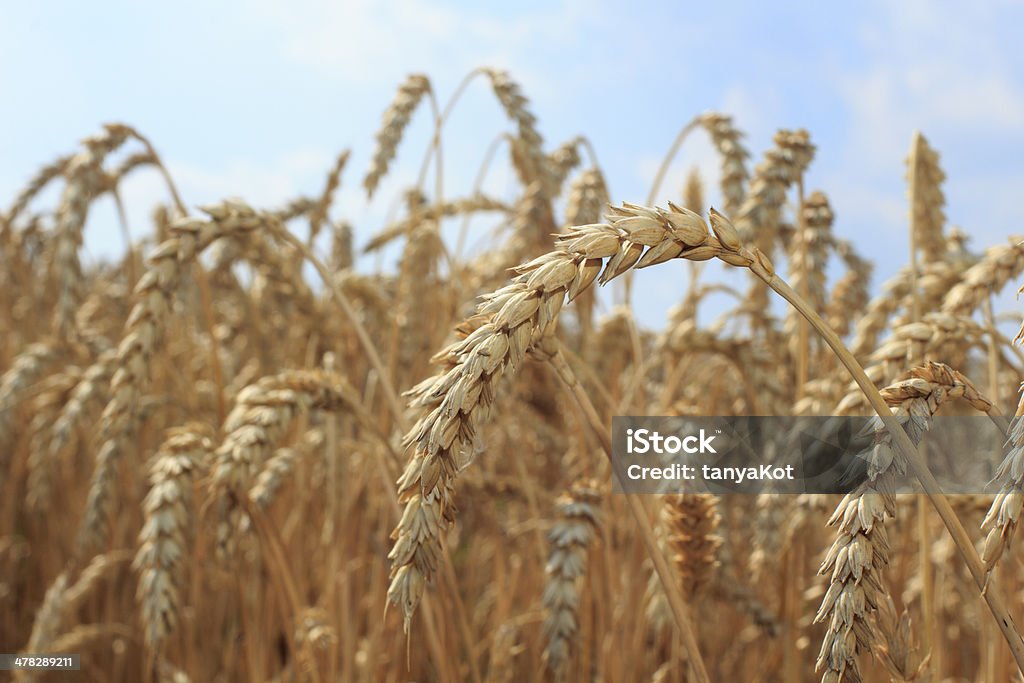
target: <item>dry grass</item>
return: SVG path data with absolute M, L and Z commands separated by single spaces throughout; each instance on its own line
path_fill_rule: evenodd
M 1004 331 L 992 298 L 1024 272 L 1024 250 L 1015 240 L 980 253 L 945 222 L 944 170 L 923 135 L 914 135 L 907 162 L 909 263 L 876 292 L 869 284 L 879 245 L 861 242 L 821 191 L 804 191 L 816 150 L 808 132 L 781 130 L 755 169 L 733 119 L 711 111 L 682 127 L 645 204 L 611 203 L 611 179 L 584 136 L 548 147 L 522 88 L 505 72 L 479 68 L 444 102 L 424 75 L 409 76 L 386 111 L 362 186 L 372 197 L 393 168 L 420 103 L 433 118 L 416 185 L 403 192 L 389 223 L 353 230 L 334 198 L 345 179 L 347 150 L 325 171 L 323 185 L 278 207 L 255 207 L 233 198 L 190 213 L 150 141 L 130 127 L 114 123 L 30 176 L 0 216 L 0 504 L 0 652 L 72 650 L 82 653 L 82 680 L 134 681 L 766 681 L 1014 681 L 1024 650 L 1014 622 L 1024 577 L 1011 545 L 1024 501 L 1024 421 L 1001 419 L 991 401 L 1016 395 L 1024 356 Z M 633 497 L 612 493 L 609 426 L 613 415 L 797 415 L 863 413 L 879 412 L 867 479 L 846 495 Z M 940 406 L 945 413 L 987 412 L 1008 432 L 1009 446 L 992 494 L 958 498 L 936 491 L 915 441 Z M 510 126 L 487 151 L 474 188 L 444 188 L 442 172 L 426 184 L 428 168 L 442 169 L 446 123 L 466 87 L 490 88 Z M 137 173 L 161 173 L 171 201 L 154 209 L 151 229 L 124 224 L 124 257 L 87 268 L 80 257 L 91 206 Z M 661 181 L 688 134 L 708 134 L 720 157 L 720 185 L 706 188 L 697 169 L 673 198 L 662 197 Z M 630 274 L 651 266 L 690 282 L 660 330 L 639 326 L 629 301 L 661 295 Z M 518 186 L 504 197 L 482 191 L 486 170 L 506 144 Z M 903 470 L 918 476 L 932 495 L 908 502 L 892 490 Z M 947 444 L 928 443 L 928 457 L 965 457 Z M 699 265 L 709 260 L 727 267 L 716 282 Z M 596 290 L 622 282 L 615 307 Z M 484 217 L 500 227 L 485 238 L 475 223 Z M 44 672 L 20 679 L 67 680 Z

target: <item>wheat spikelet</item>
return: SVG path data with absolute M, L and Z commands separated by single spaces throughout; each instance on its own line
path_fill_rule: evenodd
M 104 189 L 105 179 L 101 165 L 106 156 L 126 141 L 131 131 L 126 127 L 114 124 L 106 126 L 102 134 L 88 138 L 83 143 L 85 149 L 70 159 L 65 169 L 67 181 L 58 209 L 56 221 L 57 238 L 53 265 L 58 283 L 58 297 L 54 320 L 54 332 L 62 336 L 68 336 L 76 307 L 81 295 L 81 282 L 82 276 L 78 253 L 81 246 L 82 234 L 91 202 Z
M 90 404 L 101 396 L 114 371 L 114 362 L 117 356 L 115 351 L 111 350 L 105 352 L 86 370 L 71 396 L 52 425 L 52 436 L 48 445 L 50 456 L 56 456 L 69 442 L 73 433 L 82 419 L 84 413 Z
M 1020 385 L 1019 392 L 1020 396 L 1015 414 L 1012 421 L 1007 445 L 1010 449 L 997 469 L 994 481 L 1000 484 L 999 492 L 992 501 L 981 526 L 986 535 L 982 556 L 987 572 L 991 573 L 998 564 L 1005 551 L 1009 549 L 1024 503 L 1024 384 Z M 1024 338 L 1024 322 L 1013 342 L 1020 343 Z
M 816 148 L 810 141 L 809 134 L 804 130 L 780 130 L 774 137 L 775 147 L 765 153 L 765 158 L 756 168 L 744 201 L 736 217 L 736 226 L 744 240 L 753 243 L 770 256 L 779 240 L 782 230 L 782 211 L 787 190 L 799 179 L 811 162 Z
M 22 214 L 34 198 L 51 182 L 57 178 L 65 175 L 68 167 L 73 157 L 71 154 L 57 158 L 52 162 L 41 167 L 17 195 L 3 218 L 3 227 L 5 232 L 13 229 L 15 220 Z
M 608 192 L 603 173 L 596 167 L 589 167 L 571 182 L 565 208 L 565 225 L 582 225 L 598 223 L 604 219 L 604 212 L 609 202 Z M 581 333 L 586 336 L 593 330 L 593 311 L 595 303 L 595 297 L 592 290 L 587 290 L 576 299 L 576 314 L 579 320 Z
M 793 288 L 800 292 L 815 310 L 824 310 L 826 294 L 825 286 L 828 251 L 833 220 L 833 213 L 827 197 L 821 191 L 815 191 L 808 196 L 801 210 L 803 214 L 803 230 L 791 241 L 789 282 Z M 796 322 L 792 313 L 787 320 L 787 330 L 793 330 Z
M 318 202 L 312 198 L 304 196 L 299 196 L 291 199 L 278 208 L 271 211 L 270 213 L 283 223 L 305 216 L 311 216 L 316 211 Z
M 634 350 L 631 342 L 632 334 L 635 329 L 635 322 L 631 311 L 627 306 L 617 305 L 606 315 L 601 318 L 592 336 L 586 340 L 587 346 L 585 350 L 587 357 L 592 359 L 595 371 L 602 377 L 608 377 L 608 390 L 613 396 L 620 394 L 620 378 L 624 378 L 626 368 L 632 363 Z
M 773 638 L 777 636 L 779 631 L 778 618 L 759 598 L 750 578 L 746 567 L 737 567 L 737 561 L 724 533 L 720 535 L 722 541 L 715 550 L 718 566 L 706 591 L 709 597 L 725 602 L 744 615 L 758 628 L 761 634 Z
M 102 172 L 97 197 L 105 193 L 109 193 L 118 197 L 120 192 L 120 186 L 123 180 L 135 170 L 152 165 L 159 165 L 160 161 L 152 150 L 147 149 L 127 156 L 114 168 L 108 172 Z
M 783 209 L 788 189 L 799 182 L 814 156 L 815 149 L 806 130 L 779 130 L 773 138 L 775 146 L 766 152 L 763 161 L 757 165 L 743 202 L 736 217 L 736 226 L 743 241 L 756 247 L 770 258 L 782 243 L 786 228 L 783 222 Z M 749 308 L 757 314 L 750 321 L 759 329 L 770 335 L 775 326 L 769 314 L 769 292 L 755 281 L 747 295 Z
M 897 325 L 907 322 L 916 322 L 909 313 L 915 292 L 911 287 L 915 280 L 913 271 L 908 265 L 883 284 L 881 292 L 868 302 L 864 314 L 856 324 L 851 350 L 857 357 L 867 356 L 876 348 L 880 335 L 892 324 Z M 924 263 L 919 267 L 916 279 L 917 293 L 921 310 L 926 311 L 942 307 L 942 301 L 964 274 L 956 265 L 943 261 Z M 901 320 L 898 314 L 902 306 L 906 313 Z
M 602 220 L 604 210 L 608 202 L 608 193 L 603 174 L 599 168 L 592 167 L 585 170 L 571 183 L 568 197 L 566 201 L 565 216 L 567 225 L 584 225 L 597 223 Z
M 890 674 L 899 680 L 907 682 L 916 680 L 922 677 L 929 663 L 930 654 L 922 656 L 913 638 L 910 615 L 906 609 L 898 613 L 891 596 L 886 594 L 879 604 L 875 620 L 880 634 L 878 649 L 881 660 Z
M 78 382 L 82 372 L 75 366 L 68 366 L 63 370 L 48 377 L 34 387 L 35 394 L 29 403 L 29 411 L 32 416 L 28 425 L 29 443 L 29 455 L 27 460 L 29 489 L 26 501 L 34 511 L 44 511 L 49 498 L 52 479 L 52 464 L 46 444 L 53 419 L 65 404 Z
M 548 156 L 547 165 L 551 170 L 555 194 L 559 193 L 570 173 L 579 166 L 582 161 L 579 152 L 579 147 L 586 142 L 582 137 L 576 137 L 560 145 Z
M 808 195 L 800 209 L 800 217 L 789 246 L 789 283 L 806 301 L 814 311 L 823 311 L 825 307 L 826 289 L 826 269 L 829 253 L 830 234 L 834 217 L 827 197 L 819 190 Z M 817 357 L 812 347 L 814 340 L 808 338 L 807 324 L 797 310 L 789 310 L 785 320 L 784 333 L 790 337 L 789 350 L 790 358 L 796 361 L 797 383 L 805 383 Z
M 860 318 L 870 299 L 868 288 L 872 272 L 872 264 L 858 254 L 850 243 L 841 240 L 833 239 L 833 249 L 846 266 L 847 270 L 834 285 L 829 295 L 825 311 L 825 317 L 830 327 L 843 337 L 849 334 L 851 321 Z
M 968 317 L 963 317 L 941 312 L 924 314 L 919 322 L 907 323 L 893 329 L 891 335 L 868 356 L 869 363 L 864 370 L 877 382 L 885 383 L 886 379 L 895 375 L 894 369 L 920 358 L 931 357 L 951 357 L 954 352 L 973 347 L 981 347 L 985 338 L 992 333 Z M 848 391 L 836 407 L 836 413 L 842 415 L 851 414 L 858 409 L 867 407 L 862 393 L 853 387 L 848 387 Z
M 438 222 L 429 218 L 415 219 L 423 215 L 426 204 L 425 198 L 418 192 L 410 192 L 407 197 L 408 211 L 410 215 L 409 231 L 399 263 L 399 277 L 397 291 L 397 323 L 400 337 L 399 360 L 400 367 L 413 377 L 418 377 L 425 367 L 418 361 L 427 357 L 440 341 L 437 331 L 446 329 L 453 306 L 449 296 L 451 290 L 440 274 L 441 263 L 445 250 Z
M 710 354 L 720 356 L 728 361 L 743 380 L 742 385 L 731 386 L 727 389 L 738 391 L 736 398 L 746 404 L 743 408 L 756 414 L 770 413 L 775 405 L 782 405 L 787 399 L 791 387 L 778 377 L 775 358 L 769 345 L 761 341 L 747 338 L 732 338 L 723 336 L 716 325 L 701 329 L 689 314 L 682 308 L 674 314 L 666 332 L 659 341 L 659 346 L 666 352 L 682 357 L 688 354 Z
M 682 193 L 683 205 L 696 213 L 701 214 L 705 205 L 704 194 L 704 183 L 698 168 L 695 166 L 688 172 Z
M 64 618 L 66 603 L 66 596 L 69 585 L 69 578 L 67 572 L 62 572 L 49 587 L 37 612 L 30 637 L 26 645 L 21 650 L 27 653 L 37 653 L 45 651 L 50 644 L 57 635 Z
M 343 222 L 331 226 L 331 241 L 329 265 L 332 271 L 337 273 L 351 269 L 354 260 L 353 253 L 353 232 L 350 224 Z
M 535 182 L 528 186 L 513 211 L 513 235 L 503 251 L 506 258 L 510 258 L 513 264 L 519 262 L 546 250 L 550 244 L 550 236 L 557 230 L 551 205 L 540 182 Z
M 490 664 L 487 676 L 488 683 L 513 683 L 516 675 L 515 665 L 516 659 L 524 648 L 518 642 L 519 635 L 518 630 L 513 624 L 505 623 L 496 630 L 490 650 Z
M 295 449 L 289 448 L 280 448 L 275 451 L 273 456 L 269 458 L 248 494 L 254 503 L 262 509 L 268 508 L 275 498 L 278 491 L 284 483 L 285 478 L 290 474 L 299 455 Z
M 114 569 L 131 558 L 131 553 L 127 551 L 110 551 L 110 552 L 95 556 L 86 567 L 82 570 L 74 584 L 68 588 L 65 595 L 66 605 L 65 611 L 70 613 L 74 611 L 97 586 L 101 581 L 112 573 Z
M 787 522 L 793 515 L 793 497 L 768 491 L 758 495 L 755 501 L 751 552 L 749 558 L 750 574 L 755 582 L 765 581 L 779 569 L 778 564 L 785 549 L 784 539 Z M 770 455 L 765 458 L 770 461 Z
M 310 212 L 310 230 L 308 240 L 308 244 L 314 244 L 324 224 L 327 220 L 329 211 L 335 194 L 341 182 L 341 175 L 346 165 L 350 155 L 350 150 L 344 150 L 337 158 L 328 175 L 323 191 Z

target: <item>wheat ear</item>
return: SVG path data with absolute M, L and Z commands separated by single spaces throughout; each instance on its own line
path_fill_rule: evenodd
M 982 555 L 988 574 L 994 570 L 1003 554 L 1009 548 L 1024 505 L 1024 384 L 1022 384 L 1017 408 L 1011 426 L 1008 443 L 1009 449 L 1003 461 L 997 470 L 995 481 L 1000 482 L 1000 490 L 992 502 L 982 524 L 982 530 L 987 533 Z M 1018 343 L 1024 340 L 1024 322 L 1014 341 Z
M 194 475 L 207 467 L 212 449 L 208 431 L 200 424 L 171 429 L 151 462 L 149 478 L 150 488 L 143 505 L 145 521 L 139 536 L 139 547 L 132 565 L 140 576 L 136 594 L 139 603 L 145 642 L 151 650 L 157 651 L 177 624 L 180 600 L 179 594 L 184 584 L 184 559 L 189 552 L 188 537 L 193 528 L 192 493 Z
M 413 113 L 425 95 L 431 92 L 431 85 L 428 78 L 421 74 L 411 74 L 400 87 L 393 101 L 384 114 L 382 126 L 376 135 L 377 145 L 368 171 L 363 182 L 368 197 L 372 197 L 380 181 L 387 173 L 396 153 L 397 148 Z
M 815 623 L 825 623 L 827 628 L 816 665 L 824 683 L 859 682 L 861 678 L 856 656 L 860 651 L 871 651 L 875 638 L 868 616 L 886 599 L 880 573 L 888 563 L 890 546 L 885 526 L 885 517 L 895 517 L 895 490 L 898 477 L 906 472 L 908 462 L 893 446 L 893 435 L 887 432 L 880 417 L 873 418 L 875 436 L 873 445 L 860 456 L 868 462 L 867 479 L 841 501 L 827 524 L 836 527 L 836 537 L 820 567 L 819 574 L 830 577 L 830 584 L 815 618 Z M 899 380 L 883 389 L 880 393 L 913 442 L 917 443 L 928 428 L 931 418 L 943 403 L 950 399 L 961 398 L 980 411 L 988 413 L 993 404 L 981 396 L 966 377 L 945 365 L 932 362 L 909 371 Z
M 546 571 L 547 579 L 542 601 L 547 614 L 544 625 L 544 632 L 547 642 L 544 652 L 545 663 L 559 682 L 567 679 L 571 652 L 578 629 L 578 617 L 581 583 L 586 571 L 588 549 L 599 527 L 599 515 L 596 506 L 601 496 L 592 482 L 576 484 L 555 503 L 558 519 L 548 535 L 550 550 Z
M 558 249 L 517 268 L 512 283 L 485 297 L 477 312 L 486 320 L 464 339 L 438 353 L 437 359 L 449 365 L 446 371 L 421 383 L 409 392 L 411 406 L 421 415 L 404 442 L 414 451 L 398 484 L 400 499 L 407 508 L 393 535 L 391 602 L 403 608 L 407 627 L 427 582 L 437 569 L 442 537 L 452 520 L 451 496 L 462 450 L 473 445 L 477 428 L 490 411 L 498 381 L 506 371 L 517 371 L 528 349 L 542 338 L 554 321 L 566 299 L 572 300 L 596 281 L 605 283 L 634 267 L 644 267 L 677 258 L 700 260 L 715 258 L 743 267 L 758 262 L 772 268 L 760 252 L 742 249 L 734 228 L 714 210 L 710 215 L 716 236 L 709 235 L 704 220 L 692 212 L 670 204 L 666 211 L 628 204 L 611 209 L 612 222 L 573 228 L 557 237 Z

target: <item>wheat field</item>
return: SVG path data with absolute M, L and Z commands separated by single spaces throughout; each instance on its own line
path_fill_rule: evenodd
M 81 672 L 15 672 L 13 680 L 179 683 L 263 681 L 666 681 L 1020 681 L 1023 570 L 1012 539 L 1024 502 L 1024 422 L 1013 419 L 1024 356 L 1006 325 L 1020 314 L 995 305 L 1022 280 L 1024 246 L 1009 234 L 1003 244 L 977 245 L 946 221 L 940 155 L 920 133 L 909 139 L 906 170 L 908 264 L 877 286 L 872 263 L 888 245 L 859 241 L 833 214 L 827 191 L 804 186 L 816 149 L 808 130 L 778 130 L 771 148 L 756 156 L 729 115 L 709 111 L 685 122 L 647 197 L 610 197 L 605 172 L 585 136 L 549 145 L 519 85 L 505 72 L 481 67 L 454 93 L 437 93 L 427 75 L 410 75 L 383 114 L 369 169 L 350 168 L 342 150 L 317 194 L 263 207 L 235 197 L 197 208 L 180 195 L 153 142 L 125 123 L 108 124 L 29 176 L 18 194 L 0 203 L 0 653 L 78 653 Z M 620 415 L 866 415 L 879 414 L 869 475 L 845 495 L 628 495 L 612 491 L 610 418 Z M 987 494 L 946 496 L 937 488 L 917 432 L 899 427 L 907 415 L 926 422 L 936 413 L 988 415 L 1008 435 L 1005 457 Z M 511 198 L 445 185 L 441 162 L 448 115 L 465 87 L 491 91 L 507 117 L 501 150 L 517 181 Z M 708 206 L 700 168 L 676 189 L 661 182 L 685 138 L 707 135 L 720 157 L 720 205 Z M 119 258 L 86 266 L 82 241 L 91 206 L 109 197 L 120 210 L 125 247 Z M 644 290 L 643 268 L 665 269 L 688 286 L 659 330 L 638 323 L 634 302 L 663 294 Z M 155 172 L 167 188 L 148 225 L 127 225 L 120 188 L 126 177 Z M 353 227 L 335 196 L 341 183 L 360 183 L 368 196 L 397 207 L 387 224 Z M 400 197 L 374 197 L 399 162 L 420 173 Z M 430 118 L 434 133 L 424 157 L 402 139 L 413 116 Z M 895 495 L 893 481 L 906 470 L 929 495 Z M 462 248 L 471 231 L 484 248 Z

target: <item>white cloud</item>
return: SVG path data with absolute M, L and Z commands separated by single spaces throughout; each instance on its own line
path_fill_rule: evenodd
M 905 2 L 883 7 L 884 12 L 860 32 L 861 46 L 868 58 L 863 64 L 846 69 L 838 79 L 837 88 L 849 106 L 853 128 L 848 147 L 863 157 L 871 156 L 876 169 L 891 168 L 894 157 L 903 160 L 914 128 L 928 133 L 943 132 L 959 138 L 1007 133 L 1019 136 L 1024 126 L 1024 88 L 1007 64 L 1005 51 L 997 45 L 1000 16 L 993 12 L 960 4 Z
M 516 60 L 516 76 L 530 86 L 545 81 L 545 70 L 537 63 L 531 69 L 522 62 L 536 46 L 563 43 L 578 34 L 579 24 L 592 14 L 593 7 L 576 0 L 567 0 L 530 12 L 507 7 L 503 10 L 516 15 L 499 18 L 485 6 L 478 12 L 472 6 L 446 7 L 424 0 L 401 0 L 385 3 L 368 0 L 303 0 L 287 3 L 266 0 L 242 5 L 248 21 L 269 26 L 282 37 L 281 48 L 286 58 L 354 84 L 374 83 L 383 78 L 393 80 L 412 70 L 433 74 L 447 74 L 453 79 L 479 65 L 490 65 L 507 68 Z
M 1015 229 L 1011 208 L 1019 191 L 1019 171 L 1003 182 L 998 175 L 1019 162 L 1008 157 L 1003 169 L 982 169 L 976 160 L 984 154 L 998 158 L 1004 149 L 1018 148 L 1024 141 L 1024 85 L 1006 62 L 1005 30 L 1000 30 L 998 13 L 985 8 L 952 3 L 910 2 L 885 5 L 858 33 L 863 60 L 845 62 L 835 77 L 835 89 L 848 111 L 844 135 L 835 141 L 840 166 L 830 169 L 825 184 L 837 213 L 837 228 L 878 261 L 875 282 L 883 281 L 906 260 L 907 210 L 904 167 L 914 129 L 923 131 L 940 151 L 948 178 L 945 185 L 951 222 L 959 223 L 972 234 L 971 248 L 978 250 L 1002 240 L 1004 235 Z
M 995 73 L 979 74 L 974 65 L 953 65 L 930 62 L 902 68 L 884 64 L 874 66 L 869 72 L 847 77 L 841 87 L 852 112 L 857 146 L 863 149 L 882 152 L 877 158 L 888 164 L 895 149 L 902 155 L 909 148 L 911 133 L 914 129 L 956 131 L 966 134 L 990 134 L 1000 131 L 1019 133 L 1024 125 L 1024 91 L 1008 78 Z

